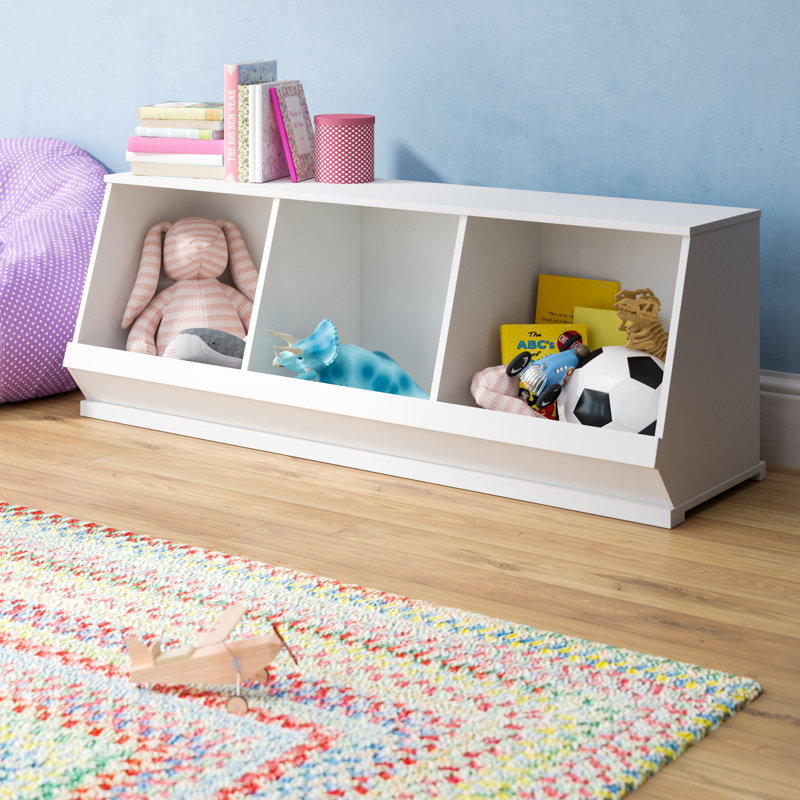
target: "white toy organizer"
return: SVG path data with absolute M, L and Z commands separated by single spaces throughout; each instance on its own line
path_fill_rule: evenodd
M 759 212 L 754 210 L 385 180 L 346 186 L 299 183 L 242 184 L 205 180 L 139 177 L 110 175 L 74 339 L 64 360 L 83 392 L 82 415 L 666 527 L 682 522 L 686 510 L 748 478 L 763 478 L 765 467 L 759 456 Z M 652 437 L 523 417 L 476 407 L 469 392 L 470 377 L 481 368 L 499 363 L 499 325 L 532 321 L 539 273 L 617 279 L 625 289 L 651 288 L 662 301 L 661 321 L 670 334 L 657 431 Z M 120 318 L 134 281 L 145 231 L 156 222 L 194 215 L 230 219 L 238 225 L 260 274 L 242 370 L 127 353 Z M 386 351 L 432 396 L 424 400 L 304 381 L 272 365 L 274 339 L 266 328 L 307 336 L 324 316 L 334 319 L 343 342 Z

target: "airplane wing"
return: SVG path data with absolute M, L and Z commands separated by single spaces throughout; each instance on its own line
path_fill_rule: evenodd
M 241 604 L 227 607 L 221 614 L 212 628 L 202 635 L 195 645 L 196 648 L 222 643 L 228 636 L 244 614 L 247 608 Z

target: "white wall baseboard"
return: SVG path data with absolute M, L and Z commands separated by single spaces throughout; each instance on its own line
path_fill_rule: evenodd
M 760 423 L 761 457 L 767 464 L 795 468 L 800 468 L 800 375 L 762 370 L 760 380 L 760 392 L 761 402 Z

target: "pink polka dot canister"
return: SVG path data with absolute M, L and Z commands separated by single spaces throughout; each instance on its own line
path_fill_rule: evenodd
M 315 180 L 320 183 L 344 184 L 370 182 L 374 180 L 374 116 L 361 114 L 326 114 L 315 116 Z

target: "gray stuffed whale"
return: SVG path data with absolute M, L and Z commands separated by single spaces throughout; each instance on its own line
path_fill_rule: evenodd
M 179 359 L 228 367 L 237 368 L 241 367 L 243 359 L 245 344 L 244 340 L 236 336 L 223 331 L 206 328 L 191 328 L 181 331 L 176 340 L 176 354 Z

